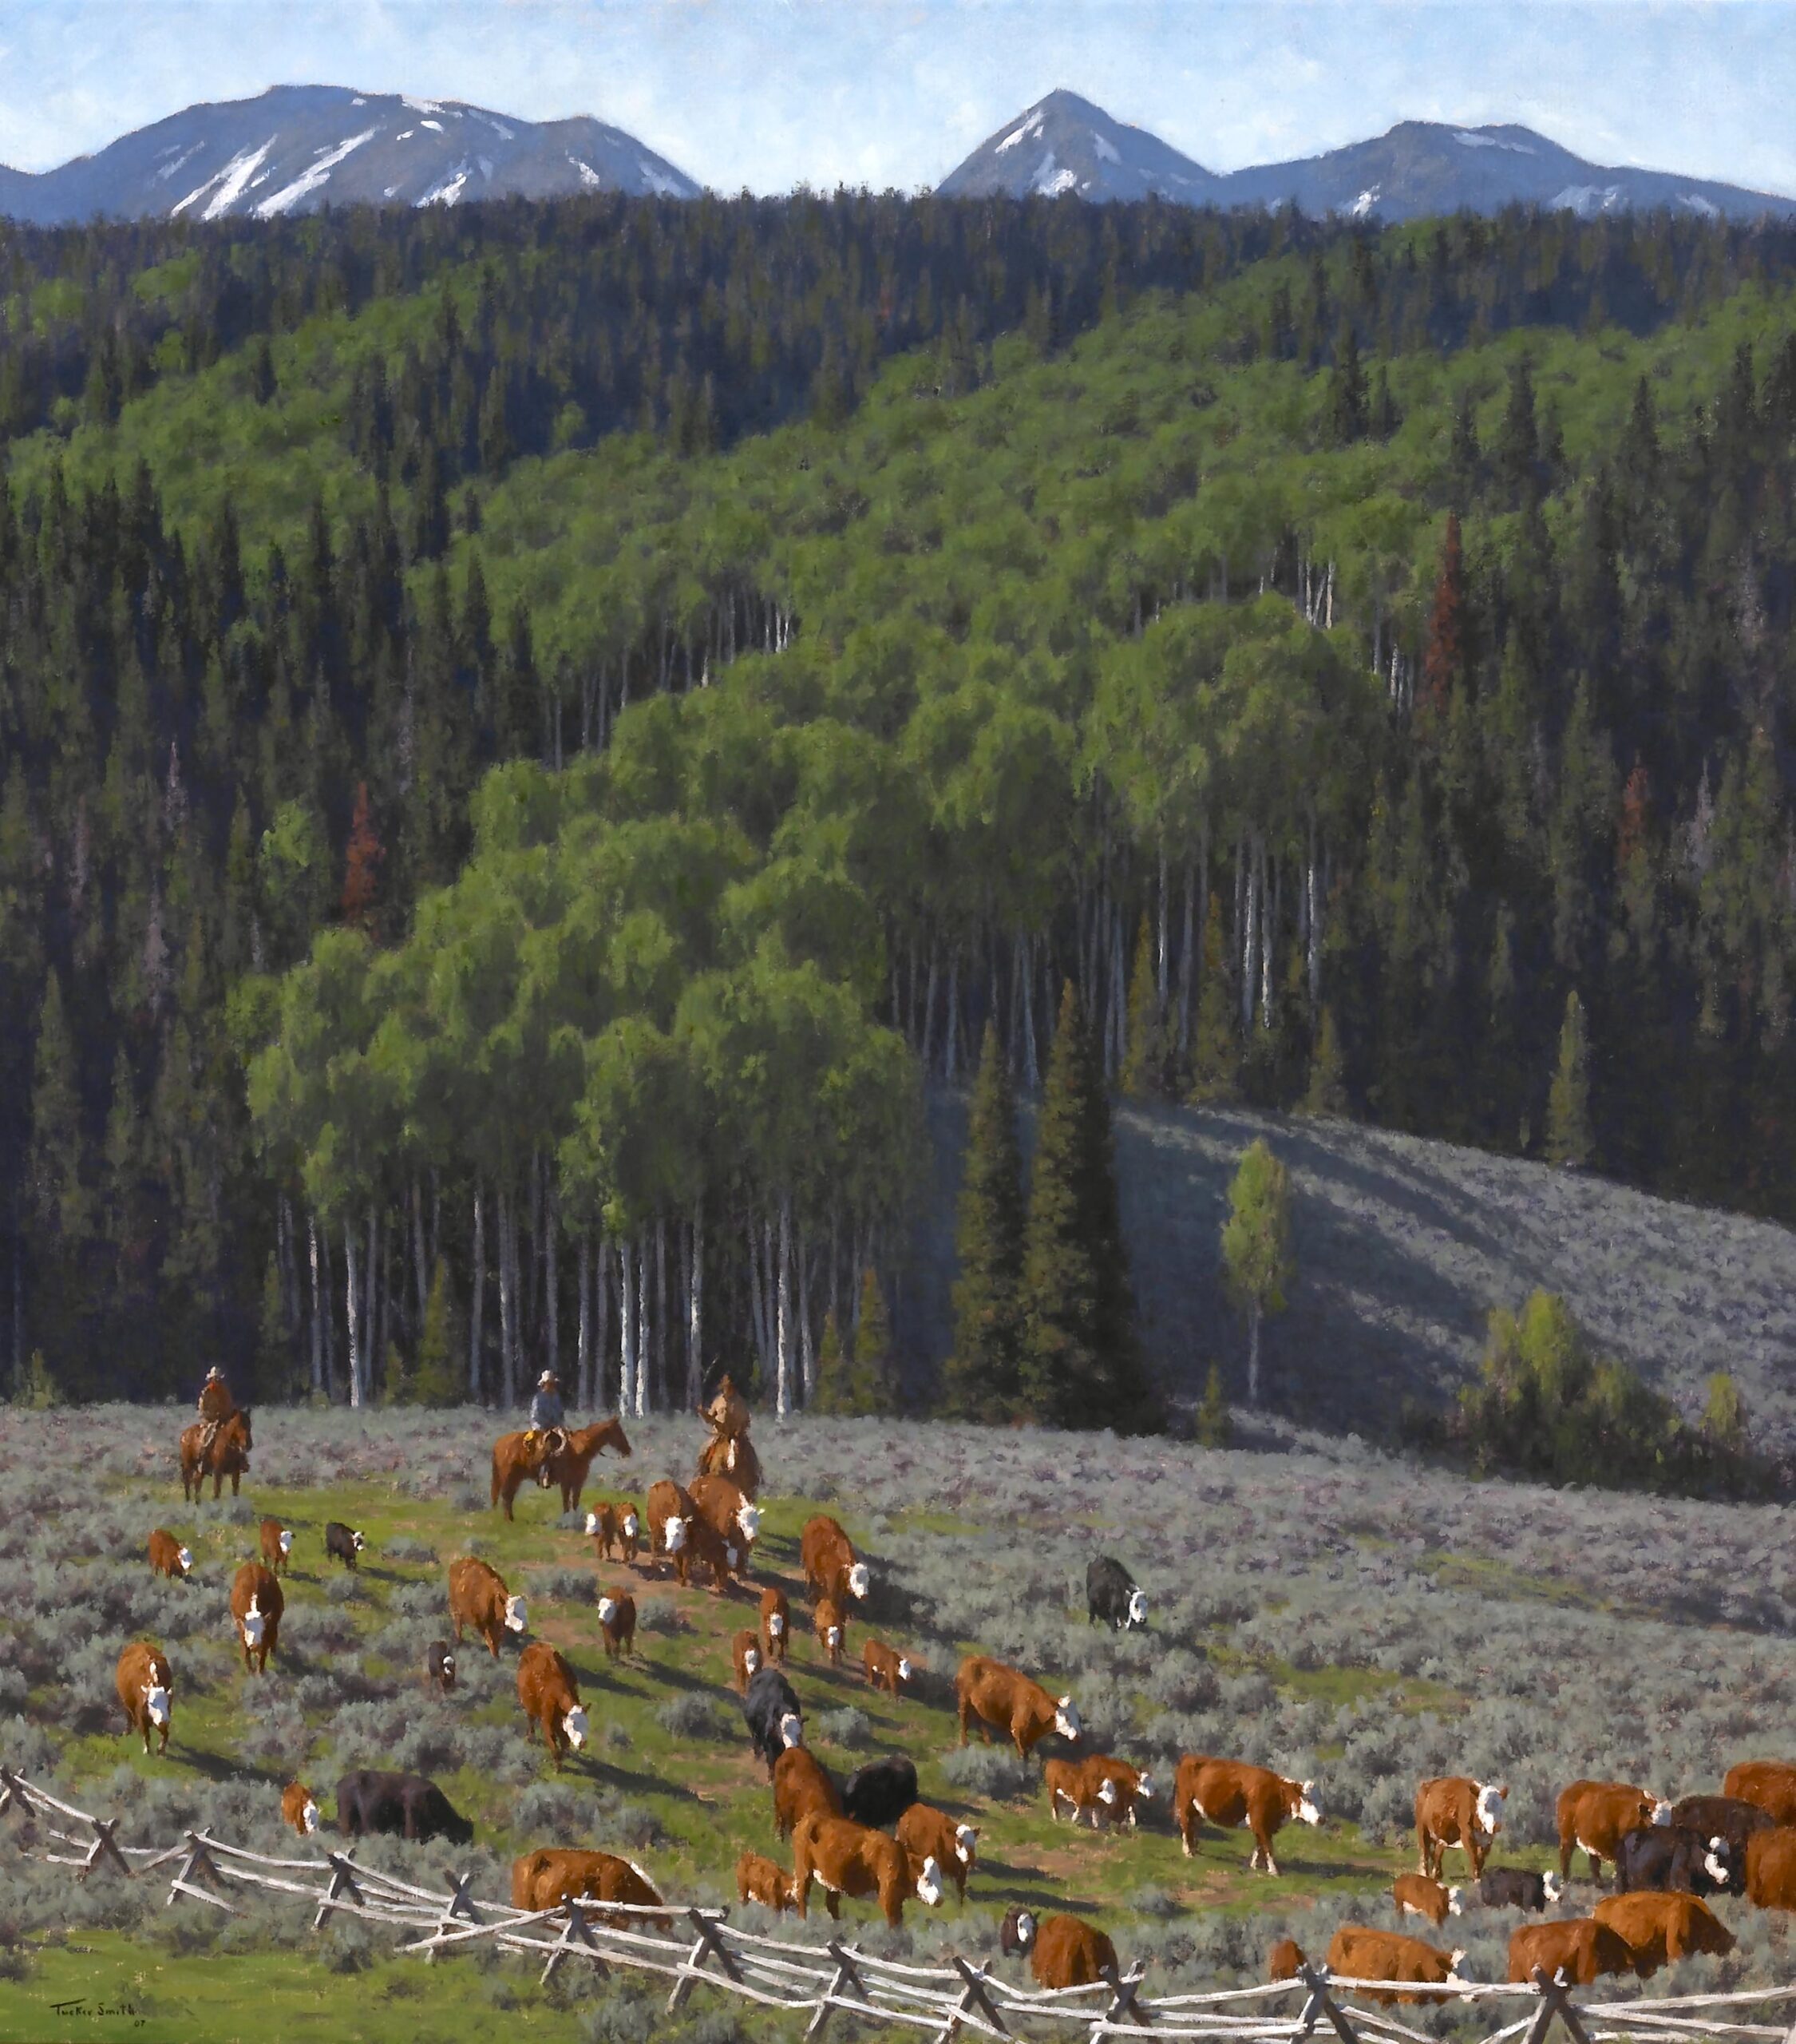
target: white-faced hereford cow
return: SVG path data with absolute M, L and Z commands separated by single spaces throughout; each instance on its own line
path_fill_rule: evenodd
M 864 1600 L 870 1589 L 870 1574 L 866 1564 L 858 1559 L 844 1529 L 835 1519 L 821 1514 L 806 1522 L 801 1535 L 801 1560 L 808 1586 L 814 1598 L 829 1598 L 845 1607 L 849 1598 Z
M 587 1737 L 587 1721 L 572 1670 L 561 1654 L 549 1643 L 539 1641 L 524 1647 L 517 1666 L 517 1693 L 526 1717 L 528 1736 L 533 1741 L 539 1725 L 550 1749 L 556 1772 L 560 1771 L 564 1746 L 577 1751 Z
M 1082 1729 L 1078 1713 L 1070 1694 L 1055 1698 L 1048 1690 L 1018 1670 L 985 1656 L 976 1655 L 963 1659 L 956 1674 L 955 1689 L 961 1747 L 968 1745 L 970 1727 L 976 1719 L 989 1743 L 994 1730 L 1009 1735 L 1019 1755 L 1025 1757 L 1050 1732 L 1077 1743 Z
M 461 1642 L 465 1630 L 471 1627 L 486 1644 L 492 1657 L 497 1659 L 500 1642 L 506 1631 L 521 1635 L 527 1626 L 527 1612 L 524 1598 L 508 1593 L 504 1579 L 485 1561 L 475 1557 L 461 1557 L 451 1561 L 448 1573 L 449 1612 L 457 1645 Z
M 172 1720 L 172 1670 L 160 1647 L 147 1640 L 129 1643 L 121 1652 L 116 1669 L 116 1688 L 127 1719 L 127 1733 L 134 1729 L 141 1734 L 144 1754 L 149 1753 L 152 1728 L 160 1733 L 159 1753 L 166 1753 Z
M 1508 1793 L 1506 1784 L 1479 1782 L 1471 1777 L 1435 1777 L 1422 1781 L 1415 1793 L 1414 1816 L 1418 1856 L 1418 1872 L 1434 1880 L 1440 1879 L 1445 1849 L 1457 1846 L 1466 1852 L 1474 1880 L 1481 1875 L 1489 1845 L 1501 1824 L 1501 1805 Z
M 1796 1826 L 1796 1763 L 1772 1760 L 1759 1760 L 1738 1764 L 1729 1770 L 1723 1784 L 1723 1795 L 1754 1804 L 1766 1812 L 1778 1825 Z
M 258 1673 L 265 1673 L 268 1656 L 277 1650 L 285 1598 L 280 1584 L 270 1570 L 259 1562 L 246 1561 L 235 1571 L 230 1594 L 230 1609 L 243 1654 L 246 1671 L 253 1666 Z
M 1314 1783 L 1292 1781 L 1266 1769 L 1241 1762 L 1190 1755 L 1181 1757 L 1175 1776 L 1173 1812 L 1187 1857 L 1194 1852 L 1202 1819 L 1224 1829 L 1245 1826 L 1256 1841 L 1250 1866 L 1277 1875 L 1271 1840 L 1284 1823 L 1294 1819 L 1314 1827 L 1321 1822 L 1321 1812 L 1313 1796 Z
M 939 1906 L 943 1895 L 941 1871 L 932 1857 L 918 1864 L 893 1837 L 845 1820 L 813 1812 L 799 1820 L 793 1834 L 793 1883 L 800 1919 L 807 1918 L 809 1891 L 813 1880 L 821 1886 L 831 1918 L 840 1918 L 840 1897 L 876 1898 L 888 1923 L 895 1927 L 901 1924 L 904 1900 L 913 1894 L 931 1907 Z
M 1601 1880 L 1601 1862 L 1615 1860 L 1622 1836 L 1637 1827 L 1668 1821 L 1671 1805 L 1634 1785 L 1610 1781 L 1580 1781 L 1569 1785 L 1558 1796 L 1556 1808 L 1561 1880 L 1569 1879 L 1573 1850 L 1581 1848 L 1587 1855 L 1592 1880 Z

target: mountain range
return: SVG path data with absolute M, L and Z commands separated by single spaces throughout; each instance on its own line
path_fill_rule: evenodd
M 625 132 L 587 117 L 537 124 L 457 101 L 361 93 L 336 86 L 287 85 L 248 100 L 196 105 L 49 171 L 34 174 L 0 167 L 0 215 L 45 226 L 107 216 L 269 217 L 354 204 L 419 205 L 509 197 L 548 198 L 600 189 L 684 198 L 699 195 L 697 181 Z M 1294 204 L 1311 216 L 1340 214 L 1392 220 L 1522 204 L 1592 214 L 1663 207 L 1708 217 L 1796 216 L 1796 200 L 1669 172 L 1596 165 L 1527 128 L 1403 121 L 1379 137 L 1311 156 L 1219 174 L 1070 91 L 1056 90 L 993 133 L 940 183 L 944 196 L 1072 193 L 1092 202 L 1147 198 L 1224 208 Z

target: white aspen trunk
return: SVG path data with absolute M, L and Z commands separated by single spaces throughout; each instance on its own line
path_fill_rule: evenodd
M 498 1250 L 501 1343 L 500 1404 L 508 1411 L 517 1402 L 514 1350 L 515 1281 L 511 1249 L 512 1230 L 511 1194 L 501 1188 L 498 1204 Z
M 646 1242 L 639 1241 L 635 1257 L 638 1289 L 635 1412 L 637 1417 L 646 1417 L 655 1401 L 655 1387 L 651 1381 L 650 1259 Z
M 593 1272 L 594 1317 L 594 1385 L 595 1408 L 601 1408 L 606 1402 L 604 1378 L 608 1342 L 611 1260 L 608 1238 L 603 1230 L 599 1231 Z M 621 1397 L 617 1408 L 621 1412 Z
M 688 1313 L 688 1404 L 695 1408 L 702 1401 L 703 1388 L 703 1301 L 704 1263 L 703 1206 L 702 1194 L 695 1202 L 689 1234 Z
M 1180 966 L 1178 1048 L 1181 1059 L 1189 1048 L 1193 980 L 1195 873 L 1193 861 L 1188 854 L 1184 871 L 1184 903 Z
M 1318 881 L 1315 822 L 1312 814 L 1309 822 L 1309 839 L 1305 881 L 1307 953 L 1307 965 L 1309 997 L 1312 1019 L 1319 1013 L 1320 1000 L 1321 905 Z
M 807 1408 L 813 1402 L 817 1387 L 817 1359 L 813 1338 L 809 1299 L 812 1259 L 803 1230 L 800 1230 L 797 1238 L 797 1303 L 801 1373 L 804 1389 L 804 1400 Z
M 636 1408 L 635 1360 L 635 1293 L 632 1269 L 633 1245 L 628 1238 L 620 1239 L 617 1246 L 619 1301 L 619 1406 L 620 1413 L 634 1413 Z
M 368 1214 L 367 1280 L 364 1373 L 364 1394 L 372 1398 L 377 1372 L 385 1357 L 382 1337 L 380 1274 L 382 1231 L 378 1224 L 378 1210 L 371 1206 Z
M 338 1374 L 335 1340 L 334 1313 L 332 1304 L 333 1278 L 330 1232 L 327 1226 L 322 1232 L 320 1242 L 322 1274 L 322 1294 L 324 1305 L 323 1322 L 326 1377 L 327 1396 L 334 1401 L 338 1392 Z
M 486 1276 L 483 1197 L 477 1180 L 473 1201 L 473 1281 L 468 1383 L 469 1400 L 478 1403 L 481 1394 L 481 1372 L 484 1329 L 484 1302 Z
M 1332 631 L 1334 624 L 1334 601 L 1335 564 L 1331 558 L 1327 564 L 1324 630 Z
M 1035 1024 L 1033 1004 L 1033 965 L 1034 938 L 1026 939 L 1023 974 L 1023 1070 L 1026 1087 L 1032 1092 L 1039 1086 Z
M 559 1199 L 553 1184 L 548 1187 L 544 1202 L 544 1273 L 545 1317 L 546 1366 L 560 1376 L 558 1260 Z
M 791 1206 L 789 1195 L 782 1195 L 780 1202 L 777 1290 L 777 1349 L 776 1412 L 780 1419 L 789 1416 L 793 1408 L 793 1357 L 792 1241 Z
M 1241 1009 L 1240 1024 L 1244 1034 L 1252 1028 L 1256 987 L 1257 889 L 1254 872 L 1244 842 L 1240 862 L 1239 897 L 1244 904 L 1240 921 L 1242 945 Z
M 576 1266 L 577 1321 L 576 1351 L 577 1396 L 581 1410 L 589 1412 L 595 1409 L 591 1373 L 590 1293 L 591 1242 L 589 1231 L 582 1227 L 579 1235 Z
M 429 1274 L 426 1263 L 425 1242 L 421 1190 L 415 1175 L 411 1182 L 412 1241 L 418 1318 L 417 1324 L 420 1341 L 428 1310 Z
M 747 1230 L 751 1325 L 763 1372 L 768 1369 L 772 1361 L 765 1303 L 764 1300 L 758 1228 L 751 1219 Z
M 319 1237 L 316 1213 L 308 1215 L 308 1232 L 311 1317 L 311 1389 L 314 1396 L 322 1396 L 325 1390 L 323 1342 L 324 1325 L 324 1301 L 321 1286 Z
M 349 1402 L 351 1408 L 359 1408 L 363 1402 L 359 1321 L 362 1305 L 355 1259 L 355 1230 L 353 1220 L 346 1219 L 343 1231 L 345 1269 L 345 1289 L 349 1378 Z
M 664 1214 L 658 1214 L 655 1222 L 655 1307 L 654 1320 L 655 1360 L 654 1387 L 659 1397 L 667 1402 L 667 1333 L 668 1317 L 667 1303 L 666 1222 Z
M 1163 839 L 1159 850 L 1158 873 L 1157 984 L 1159 1012 L 1163 1016 L 1166 1007 L 1169 988 L 1169 865 L 1165 846 Z
M 938 944 L 936 937 L 932 933 L 930 946 L 929 963 L 924 999 L 924 1012 L 920 1057 L 924 1072 L 930 1069 L 934 1028 L 935 999 L 938 969 Z
M 1260 843 L 1260 890 L 1261 900 L 1260 920 L 1260 1005 L 1262 1028 L 1268 1030 L 1272 1028 L 1272 963 L 1276 929 L 1276 901 L 1269 905 L 1268 897 L 1267 854 L 1264 838 Z
M 519 1278 L 520 1350 L 540 1329 L 541 1278 L 540 1249 L 544 1242 L 543 1170 L 540 1152 L 533 1151 L 528 1172 L 528 1230 L 532 1253 L 526 1261 L 519 1252 Z M 512 1238 L 516 1242 L 520 1229 Z

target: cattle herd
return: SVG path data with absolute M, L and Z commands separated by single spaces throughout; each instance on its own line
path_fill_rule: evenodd
M 1644 1976 L 1691 1953 L 1726 1953 L 1735 1942 L 1708 1900 L 1723 1894 L 1764 1908 L 1796 1909 L 1796 1763 L 1754 1760 L 1733 1767 L 1718 1793 L 1668 1804 L 1630 1784 L 1579 1781 L 1557 1797 L 1558 1872 L 1490 1865 L 1508 1788 L 1464 1776 L 1422 1781 L 1414 1798 L 1418 1868 L 1396 1878 L 1389 1899 L 1398 1923 L 1418 1917 L 1437 1932 L 1472 1907 L 1522 1912 L 1509 1944 L 1509 1979 L 1526 1982 L 1540 1969 L 1572 1984 L 1623 1971 Z M 791 1868 L 752 1849 L 737 1864 L 738 1898 L 807 1918 L 813 1885 L 834 1919 L 845 1897 L 872 1901 L 895 1927 L 908 1899 L 939 1907 L 951 1884 L 963 1901 L 979 1859 L 977 1829 L 920 1800 L 915 1763 L 898 1754 L 868 1762 L 839 1781 L 805 1745 L 803 1705 L 790 1677 L 791 1613 L 785 1590 L 771 1582 L 760 1590 L 757 1626 L 735 1633 L 730 1659 L 750 1746 L 768 1773 L 774 1837 L 789 1844 Z M 991 1656 L 969 1654 L 953 1682 L 961 1746 L 975 1728 L 1027 1758 L 1043 1745 L 1042 1780 L 1049 1816 L 1073 1825 L 1134 1827 L 1157 1792 L 1148 1773 L 1117 1757 L 1089 1751 L 1076 1702 Z M 702 1570 L 714 1595 L 750 1583 L 760 1524 L 758 1465 L 745 1456 L 734 1480 L 714 1472 L 651 1485 L 640 1514 L 627 1499 L 599 1503 L 583 1521 L 598 1559 L 667 1569 L 682 1590 Z M 555 1769 L 587 1741 L 589 1724 L 573 1668 L 552 1645 L 528 1642 L 526 1602 L 486 1561 L 466 1555 L 448 1563 L 446 1590 L 453 1641 L 432 1640 L 423 1658 L 425 1682 L 445 1695 L 457 1687 L 457 1650 L 470 1631 L 496 1661 L 509 1634 L 519 1639 L 516 1691 L 529 1737 L 540 1736 Z M 1173 1769 L 1169 1814 L 1185 1855 L 1195 1853 L 1205 1825 L 1250 1832 L 1253 1868 L 1276 1877 L 1274 1840 L 1288 1823 L 1321 1824 L 1316 1786 L 1240 1761 L 1186 1753 Z M 335 1795 L 338 1832 L 469 1842 L 475 1829 L 433 1781 L 410 1773 L 358 1769 L 342 1775 Z M 1400 1930 L 1345 1923 L 1333 1931 L 1326 1962 L 1339 1975 L 1383 1983 L 1378 1998 L 1421 2002 L 1457 1983 L 1462 1953 Z M 643 1868 L 605 1851 L 556 1848 L 527 1852 L 513 1864 L 513 1906 L 544 1911 L 568 1899 L 659 1909 L 663 1899 Z M 819 1662 L 838 1668 L 848 1654 L 851 1615 L 869 1598 L 872 1574 L 836 1519 L 819 1515 L 804 1526 L 799 1554 Z M 1000 1939 L 1047 1988 L 1090 1985 L 1118 1965 L 1110 1939 L 1078 1916 L 1010 1911 Z M 247 1670 L 262 1675 L 278 1650 L 294 1531 L 269 1517 L 259 1525 L 259 1558 L 243 1559 L 231 1580 L 229 1611 Z M 128 1729 L 167 1751 L 176 1686 L 169 1658 L 153 1641 L 136 1640 L 120 1654 L 116 1682 Z M 1121 1563 L 1101 1556 L 1087 1570 L 1088 1619 L 1120 1631 L 1146 1626 L 1148 1600 Z M 596 1606 L 607 1658 L 633 1657 L 638 1608 L 629 1587 L 604 1591 Z M 904 1694 L 916 1670 L 903 1650 L 870 1637 L 860 1660 L 868 1688 Z M 619 1424 L 576 1435 L 578 1467 L 556 1473 L 568 1511 L 578 1511 L 587 1463 L 602 1445 L 631 1454 Z M 148 1537 L 150 1567 L 170 1578 L 192 1573 L 192 1551 L 160 1527 Z M 1594 1886 L 1614 1882 L 1586 1915 L 1558 1917 L 1580 1851 Z M 287 1785 L 282 1813 L 302 1838 L 319 1828 L 319 1805 L 305 1783 Z M 366 1542 L 360 1531 L 333 1519 L 323 1531 L 324 1554 L 353 1571 Z M 494 1503 L 512 1514 L 514 1436 L 495 1452 Z M 1306 1955 L 1287 1937 L 1268 1955 L 1270 1979 L 1295 1978 Z M 1447 1852 L 1463 1856 L 1465 1884 L 1445 1885 Z

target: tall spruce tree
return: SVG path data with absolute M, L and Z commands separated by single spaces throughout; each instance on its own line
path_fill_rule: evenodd
M 956 1241 L 959 1274 L 953 1289 L 954 1346 L 944 1370 L 943 1408 L 954 1416 L 993 1420 L 1007 1417 L 1015 1411 L 1019 1394 L 1019 1300 L 1023 1255 L 1024 1206 L 1015 1099 L 1008 1064 L 995 1021 L 987 1020 L 972 1099 Z
M 1588 1038 L 1582 1004 L 1575 988 L 1568 996 L 1559 1044 L 1557 1064 L 1549 1098 L 1545 1140 L 1547 1160 L 1557 1165 L 1581 1167 L 1591 1163 L 1595 1148 L 1591 1123 Z
M 1239 1098 L 1240 1048 L 1233 1024 L 1224 961 L 1224 941 L 1220 900 L 1212 890 L 1208 905 L 1202 938 L 1202 967 L 1191 1055 L 1191 1079 L 1187 1097 L 1191 1105 L 1224 1105 Z
M 1024 1408 L 1046 1424 L 1142 1431 L 1154 1424 L 1155 1408 L 1136 1341 L 1133 1295 L 1119 1217 L 1109 1107 L 1076 991 L 1070 982 L 1064 988 L 1038 1119 L 1023 1258 L 1021 1380 Z

